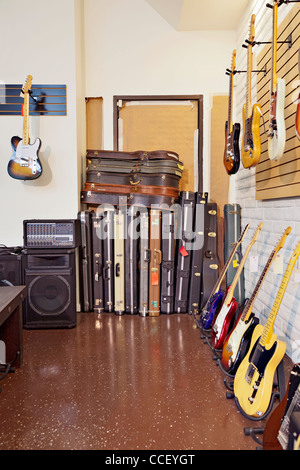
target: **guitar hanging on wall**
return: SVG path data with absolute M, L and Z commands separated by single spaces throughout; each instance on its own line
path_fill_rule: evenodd
M 261 108 L 259 104 L 254 104 L 252 108 L 251 99 L 251 83 L 252 69 L 253 55 L 252 50 L 255 34 L 255 15 L 253 14 L 251 18 L 249 38 L 247 48 L 247 79 L 246 98 L 246 102 L 243 106 L 243 136 L 241 148 L 241 159 L 244 167 L 249 168 L 253 166 L 256 166 L 259 161 L 261 153 L 261 145 L 259 125 L 261 114 Z
M 238 123 L 233 124 L 232 115 L 232 106 L 233 84 L 233 77 L 235 72 L 236 66 L 236 50 L 234 50 L 232 57 L 232 63 L 231 70 L 227 70 L 230 77 L 229 84 L 229 94 L 228 115 L 228 119 L 225 126 L 225 148 L 223 160 L 224 164 L 226 170 L 229 175 L 237 173 L 240 163 L 239 137 L 240 133 L 240 124 Z
M 277 27 L 278 7 L 281 0 L 273 0 L 273 6 L 267 5 L 273 9 L 273 26 L 272 49 L 271 76 L 270 87 L 270 98 L 269 121 L 268 144 L 268 155 L 271 160 L 276 160 L 282 157 L 284 152 L 286 137 L 285 121 L 284 117 L 285 95 L 285 80 L 277 77 Z
M 38 152 L 41 144 L 41 141 L 38 137 L 33 144 L 29 144 L 29 98 L 32 82 L 32 76 L 29 74 L 22 89 L 22 94 L 24 95 L 23 114 L 23 139 L 17 136 L 12 136 L 11 143 L 13 149 L 13 153 L 9 162 L 7 170 L 10 176 L 15 179 L 24 180 L 31 180 L 36 179 L 42 174 L 42 167 L 38 156 Z

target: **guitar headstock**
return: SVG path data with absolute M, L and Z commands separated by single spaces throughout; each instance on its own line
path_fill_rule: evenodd
M 231 68 L 231 72 L 234 73 L 236 68 L 236 50 L 237 49 L 233 50 L 232 59 Z
M 279 251 L 284 245 L 287 237 L 290 233 L 292 229 L 291 229 L 290 225 L 289 227 L 287 227 L 280 240 L 276 248 L 276 251 Z
M 258 226 L 252 239 L 253 244 L 255 241 L 256 243 L 256 241 L 261 230 L 263 226 L 263 225 L 262 221 Z
M 250 226 L 250 224 L 247 224 L 244 229 L 242 233 L 239 238 L 238 243 L 242 243 L 242 241 L 243 241 L 248 230 Z
M 28 75 L 24 84 L 22 88 L 22 92 L 23 94 L 28 93 L 31 89 L 32 85 L 32 81 L 33 77 L 30 75 Z
M 250 43 L 253 43 L 255 36 L 255 21 L 256 17 L 255 14 L 252 14 L 250 23 L 249 40 Z

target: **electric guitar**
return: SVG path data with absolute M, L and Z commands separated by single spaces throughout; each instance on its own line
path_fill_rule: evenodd
M 270 416 L 264 429 L 263 438 L 263 450 L 286 450 L 288 446 L 290 418 L 293 411 L 300 411 L 300 364 L 295 364 L 291 372 L 288 386 L 284 397 Z
M 232 64 L 231 69 L 229 72 L 230 77 L 229 84 L 229 96 L 228 115 L 228 119 L 225 126 L 225 148 L 223 160 L 226 170 L 229 175 L 234 174 L 238 171 L 240 163 L 239 137 L 240 133 L 240 123 L 233 124 L 232 119 L 232 105 L 233 83 L 233 77 L 235 72 L 236 66 L 236 50 L 234 50 L 232 57 Z
M 263 225 L 263 223 L 260 223 L 251 241 L 248 246 L 242 259 L 238 267 L 237 271 L 230 287 L 227 293 L 220 310 L 213 322 L 211 334 L 211 345 L 216 349 L 221 349 L 225 340 L 225 339 L 233 325 L 234 316 L 238 307 L 238 303 L 233 296 L 235 288 L 245 263 L 252 247 L 256 241 Z
M 253 14 L 251 18 L 249 39 L 247 49 L 247 75 L 246 102 L 243 106 L 243 136 L 241 148 L 241 157 L 244 168 L 249 168 L 253 166 L 256 166 L 259 161 L 261 153 L 261 145 L 259 125 L 261 114 L 261 108 L 259 104 L 254 104 L 252 108 L 251 99 L 251 81 L 253 57 L 252 50 L 255 34 L 255 15 Z
M 272 50 L 271 78 L 270 85 L 270 98 L 269 121 L 268 144 L 268 155 L 271 160 L 276 160 L 282 157 L 284 152 L 286 137 L 285 121 L 284 116 L 285 94 L 285 80 L 283 79 L 277 78 L 276 64 L 277 60 L 277 27 L 278 5 L 281 0 L 273 0 L 273 27 Z
M 258 294 L 261 286 L 272 263 L 280 249 L 284 246 L 287 237 L 291 231 L 291 227 L 288 227 L 285 231 L 277 245 L 271 253 L 252 294 L 246 305 L 241 313 L 233 330 L 227 337 L 223 345 L 221 362 L 223 367 L 229 374 L 234 375 L 242 360 L 248 351 L 253 331 L 259 321 L 252 311 L 253 305 Z
M 42 167 L 38 156 L 38 152 L 41 144 L 41 140 L 37 138 L 32 145 L 29 142 L 29 96 L 32 84 L 32 76 L 29 74 L 22 89 L 22 94 L 24 95 L 23 116 L 23 139 L 17 136 L 13 136 L 11 140 L 11 144 L 13 152 L 7 168 L 9 175 L 13 178 L 21 180 L 32 180 L 38 178 L 42 172 Z
M 234 380 L 234 395 L 241 408 L 248 417 L 262 417 L 268 409 L 271 399 L 275 372 L 284 355 L 286 348 L 286 344 L 282 341 L 278 340 L 277 336 L 273 332 L 273 326 L 283 297 L 285 292 L 295 264 L 300 254 L 300 241 L 292 254 L 267 321 L 265 326 L 258 324 L 253 331 L 249 350 L 236 372 Z
M 235 253 L 240 244 L 242 243 L 247 232 L 249 227 L 248 223 L 240 236 L 238 240 L 234 245 L 232 251 L 225 264 L 220 274 L 219 278 L 212 291 L 205 305 L 202 310 L 200 318 L 200 323 L 203 329 L 209 329 L 211 325 L 215 315 L 218 309 L 222 302 L 225 293 L 221 290 L 221 286 L 222 282 L 231 263 Z
M 296 120 L 295 125 L 296 135 L 299 140 L 300 140 L 300 93 L 299 93 L 297 106 L 296 113 Z M 300 50 L 299 48 L 298 57 L 298 70 L 300 76 Z

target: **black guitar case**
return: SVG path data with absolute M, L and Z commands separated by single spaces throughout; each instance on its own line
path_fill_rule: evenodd
M 227 260 L 232 250 L 233 244 L 237 241 L 241 234 L 241 208 L 239 204 L 224 204 L 224 259 Z M 237 250 L 229 267 L 226 274 L 226 287 L 230 286 L 235 275 L 238 265 L 242 258 L 242 246 L 240 245 Z M 236 286 L 234 293 L 235 298 L 241 306 L 244 302 L 245 298 L 244 275 L 244 269 L 243 269 Z
M 123 204 L 129 205 L 137 205 L 146 207 L 150 208 L 154 205 L 159 207 L 163 205 L 165 207 L 171 207 L 179 201 L 179 198 L 162 195 L 149 195 L 138 193 L 118 194 L 114 193 L 100 192 L 89 190 L 82 190 L 81 193 L 81 202 L 87 204 L 89 208 L 93 208 L 97 207 L 102 204 L 110 204 L 117 207 L 120 203 L 120 199 L 123 199 Z
M 104 307 L 103 296 L 103 232 L 102 230 L 103 216 L 97 212 L 92 214 L 92 244 L 93 248 L 92 252 L 93 266 L 93 308 L 94 312 L 101 313 Z
M 103 276 L 103 296 L 104 312 L 114 312 L 114 210 L 106 208 L 103 208 Z
M 92 260 L 93 256 L 92 251 L 92 211 L 80 211 L 78 214 L 78 219 L 80 220 L 81 234 L 81 244 L 79 250 L 79 268 L 80 290 L 80 296 L 81 310 L 85 312 L 93 311 L 92 271 L 93 262 Z
M 200 313 L 202 280 L 203 261 L 204 253 L 204 243 L 205 221 L 205 215 L 207 207 L 207 201 L 208 193 L 196 193 L 196 202 L 194 222 L 194 229 L 195 237 L 193 241 L 194 243 L 194 248 L 191 254 L 191 269 L 190 280 L 188 313 L 196 315 Z
M 127 231 L 125 239 L 125 309 L 126 313 L 135 314 L 139 312 L 139 299 L 138 295 L 139 289 L 138 263 L 139 259 L 139 237 L 140 227 L 139 229 L 140 220 L 139 213 L 133 205 L 128 209 L 127 216 Z
M 181 231 L 181 237 L 178 241 L 177 250 L 176 286 L 174 308 L 175 313 L 188 313 L 188 298 L 190 274 L 192 251 L 193 227 L 195 204 L 195 192 L 181 192 L 181 226 L 179 229 L 179 234 Z
M 174 299 L 174 285 L 175 263 L 175 216 L 173 211 L 162 211 L 162 253 L 161 276 L 161 313 L 166 313 L 168 314 L 173 313 Z
M 205 216 L 204 250 L 203 265 L 202 287 L 201 296 L 201 308 L 205 305 L 217 281 L 218 277 L 218 267 L 217 244 L 217 203 L 207 203 L 206 207 Z

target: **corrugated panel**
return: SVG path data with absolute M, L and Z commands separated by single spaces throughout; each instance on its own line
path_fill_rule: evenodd
M 29 114 L 32 115 L 67 115 L 67 98 L 66 85 L 32 85 L 32 97 L 29 102 L 30 103 Z M 0 85 L 0 115 L 22 115 L 22 105 L 25 99 L 19 95 L 22 88 L 22 84 L 1 84 Z

